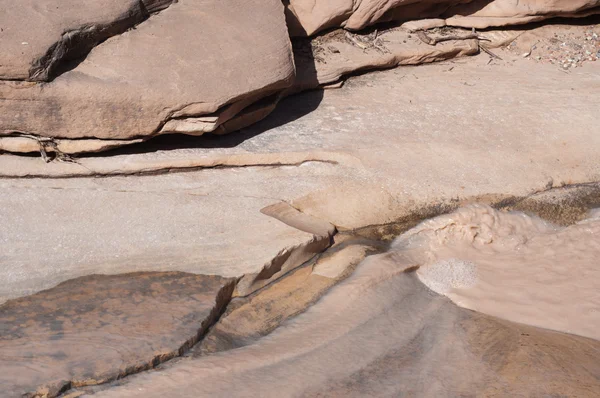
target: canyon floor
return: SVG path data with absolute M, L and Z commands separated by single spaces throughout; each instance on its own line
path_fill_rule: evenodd
M 12 171 L 0 179 L 0 281 L 0 396 L 261 396 L 600 396 L 600 343 L 592 332 L 576 327 L 568 330 L 461 305 L 423 285 L 413 263 L 398 265 L 389 242 L 422 221 L 477 202 L 504 212 L 514 210 L 541 217 L 557 228 L 581 224 L 600 203 L 600 64 L 592 59 L 567 63 L 549 46 L 538 56 L 527 38 L 510 48 L 427 65 L 409 66 L 352 76 L 340 88 L 309 91 L 285 98 L 267 119 L 232 135 L 195 137 L 165 136 L 134 146 L 80 157 L 76 163 L 44 162 L 39 157 L 0 154 L 0 169 Z M 599 324 L 600 304 L 597 294 L 581 310 L 586 316 L 571 321 Z M 585 246 L 597 251 L 597 229 L 589 228 Z

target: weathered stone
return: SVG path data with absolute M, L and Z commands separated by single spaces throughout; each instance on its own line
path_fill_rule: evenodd
M 232 280 L 219 277 L 170 272 L 166 273 L 138 273 L 113 276 L 93 275 L 67 281 L 51 289 L 26 297 L 10 301 L 0 306 L 0 380 L 3 396 L 36 396 L 53 397 L 72 387 L 99 384 L 150 368 L 181 354 L 195 344 L 216 320 L 229 301 L 234 285 Z
M 381 242 L 357 238 L 350 235 L 338 235 L 334 246 L 314 260 L 302 267 L 289 273 L 274 283 L 247 297 L 233 299 L 226 312 L 205 337 L 192 351 L 194 356 L 206 355 L 239 347 L 250 344 L 267 335 L 288 320 L 303 312 L 312 305 L 339 281 L 350 275 L 353 270 L 368 254 L 383 251 L 386 245 Z
M 550 176 L 557 185 L 600 181 L 600 155 L 595 102 L 589 101 L 599 89 L 598 72 L 592 63 L 568 75 L 551 66 L 535 64 L 524 59 L 489 62 L 485 54 L 463 63 L 434 64 L 417 68 L 404 68 L 353 78 L 339 90 L 315 91 L 284 99 L 284 105 L 268 119 L 236 135 L 172 141 L 156 147 L 147 142 L 143 153 L 119 153 L 104 157 L 80 157 L 77 163 L 52 162 L 48 164 L 37 158 L 0 155 L 0 172 L 5 176 L 58 176 L 155 172 L 172 168 L 190 172 L 158 175 L 68 179 L 0 178 L 0 241 L 4 247 L 0 254 L 0 301 L 37 292 L 69 279 L 93 273 L 114 273 L 140 271 L 180 271 L 236 277 L 258 273 L 285 249 L 300 248 L 313 242 L 313 236 L 259 212 L 267 206 L 284 201 L 308 215 L 344 230 L 391 223 L 425 207 L 444 212 L 468 199 L 490 203 L 485 194 L 519 198 L 547 188 Z M 440 214 L 432 211 L 425 216 Z
M 343 77 L 353 73 L 379 69 L 384 69 L 402 65 L 416 65 L 445 60 L 479 53 L 479 47 L 476 40 L 452 41 L 433 46 L 424 43 L 406 29 L 400 28 L 390 28 L 376 34 L 362 35 L 356 35 L 340 30 L 325 35 L 313 40 L 301 39 L 295 39 L 295 59 L 297 70 L 297 75 L 294 86 L 287 91 L 292 92 L 307 90 L 338 81 Z
M 16 2 L 3 0 L 0 5 L 3 11 L 0 17 L 0 79 L 46 81 L 52 78 L 71 62 L 83 57 L 100 42 L 123 32 L 148 18 L 152 12 L 156 12 L 168 6 L 173 0 L 99 0 L 83 3 L 79 0 L 46 0 L 42 1 L 28 0 Z
M 446 24 L 452 26 L 483 28 L 516 25 L 539 21 L 556 17 L 583 17 L 600 13 L 600 0 L 529 0 L 516 2 L 511 0 L 497 0 L 491 1 L 477 0 L 471 3 L 456 6 L 447 11 Z

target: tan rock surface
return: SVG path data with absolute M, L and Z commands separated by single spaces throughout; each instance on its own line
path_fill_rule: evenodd
M 153 367 L 178 355 L 196 343 L 216 320 L 229 301 L 234 285 L 234 281 L 219 277 L 172 272 L 168 273 L 142 273 L 113 276 L 92 275 L 68 281 L 53 288 L 28 297 L 10 301 L 0 306 L 0 381 L 2 397 L 25 396 L 56 396 L 69 388 L 102 383 Z
M 376 69 L 384 69 L 402 65 L 417 65 L 477 54 L 479 50 L 479 46 L 476 40 L 456 41 L 450 41 L 434 46 L 426 44 L 403 27 L 386 29 L 381 32 L 362 35 L 358 35 L 338 30 L 312 40 L 306 39 L 295 39 L 293 43 L 297 73 L 295 84 L 289 91 L 302 91 L 335 82 L 348 75 Z
M 351 274 L 354 269 L 367 255 L 385 250 L 385 245 L 380 242 L 348 236 L 337 236 L 335 246 L 302 267 L 289 273 L 270 285 L 247 297 L 241 298 L 234 298 L 219 321 L 192 351 L 194 356 L 206 355 L 251 344 L 270 333 L 286 321 L 303 312 L 320 298 L 338 282 Z
M 215 344 L 204 353 L 242 345 L 239 349 L 165 365 L 162 370 L 124 379 L 119 388 L 109 384 L 101 395 L 124 396 L 285 395 L 348 396 L 413 394 L 443 396 L 469 395 L 476 391 L 492 396 L 541 395 L 594 396 L 599 393 L 598 341 L 519 325 L 462 309 L 429 291 L 392 256 L 370 257 L 349 279 L 329 290 L 369 248 L 325 253 L 325 261 L 297 268 L 330 245 L 332 231 L 359 228 L 364 237 L 376 230 L 381 237 L 397 230 L 393 221 L 411 223 L 420 217 L 437 215 L 472 200 L 534 210 L 551 199 L 557 186 L 600 180 L 596 103 L 590 100 L 600 87 L 597 64 L 587 64 L 568 73 L 497 50 L 504 60 L 491 60 L 488 56 L 415 68 L 404 68 L 350 79 L 341 90 L 316 91 L 283 100 L 287 104 L 265 121 L 234 136 L 144 143 L 141 152 L 115 151 L 104 157 L 80 157 L 76 163 L 53 162 L 46 164 L 41 159 L 0 155 L 0 169 L 5 175 L 54 176 L 137 173 L 177 168 L 190 172 L 145 176 L 115 176 L 108 178 L 0 178 L 0 281 L 0 301 L 34 293 L 75 277 L 92 274 L 120 274 L 135 271 L 182 271 L 242 278 L 241 307 L 230 309 L 230 319 L 214 329 Z M 583 185 L 589 203 L 599 203 L 597 186 Z M 564 215 L 572 221 L 582 216 L 576 199 Z M 144 311 L 171 314 L 162 302 Z M 559 220 L 564 216 L 552 206 L 543 209 Z M 569 196 L 559 196 L 553 204 L 569 203 Z M 320 297 L 319 302 L 294 319 L 302 311 Z M 273 333 L 253 343 L 279 325 Z
M 560 228 L 534 217 L 519 213 L 505 213 L 483 205 L 471 205 L 451 213 L 428 220 L 399 237 L 391 247 L 411 264 L 419 264 L 418 277 L 431 289 L 452 299 L 457 305 L 513 321 L 600 340 L 600 297 L 597 286 L 600 275 L 597 260 L 600 256 L 600 217 L 590 217 L 564 228 Z
M 24 80 L 45 81 L 52 78 L 67 63 L 83 56 L 99 43 L 108 38 L 121 33 L 147 19 L 151 13 L 167 7 L 173 0 L 128 0 L 124 1 L 102 0 L 82 3 L 78 0 L 46 0 L 42 1 L 28 0 L 16 2 L 3 0 L 0 5 L 3 11 L 0 17 L 1 36 L 0 45 L 0 80 Z
M 213 355 L 183 361 L 163 369 L 158 373 L 133 376 L 122 384 L 97 393 L 96 397 L 213 396 L 217 395 L 228 396 L 394 396 L 399 394 L 449 397 L 478 394 L 485 396 L 528 396 L 543 395 L 594 396 L 600 392 L 600 365 L 597 360 L 600 350 L 599 341 L 547 331 L 505 321 L 459 308 L 441 296 L 436 295 L 423 286 L 413 274 L 404 272 L 391 255 L 370 256 L 361 263 L 352 276 L 334 288 L 306 312 L 285 323 L 267 337 L 251 345 Z
M 306 244 L 316 241 L 313 235 L 296 229 L 261 213 L 261 209 L 273 203 L 275 197 L 295 196 L 315 183 L 294 184 L 289 180 L 287 190 L 280 185 L 269 193 L 269 183 L 261 179 L 267 174 L 282 182 L 299 177 L 305 169 L 291 166 L 288 170 L 267 170 L 253 169 L 209 171 L 201 176 L 189 174 L 169 175 L 166 179 L 150 177 L 127 179 L 56 180 L 59 186 L 48 180 L 2 180 L 2 200 L 5 207 L 0 212 L 0 239 L 3 243 L 0 272 L 0 301 L 29 294 L 52 287 L 65 280 L 96 273 L 109 274 L 143 271 L 179 271 L 235 277 L 260 272 L 265 266 L 277 261 L 283 253 L 305 252 Z M 316 240 L 318 244 L 327 246 L 329 237 Z M 252 178 L 257 183 L 253 190 L 246 190 Z M 292 267 L 292 258 L 287 264 Z
M 560 16 L 569 17 L 582 17 L 600 13 L 600 1 L 596 0 L 528 0 L 515 2 L 511 0 L 496 0 L 492 1 L 478 1 L 457 6 L 448 10 L 447 14 L 454 15 L 446 19 L 447 25 L 456 26 L 482 28 L 523 24 Z
M 520 197 L 554 186 L 600 180 L 600 161 L 595 102 L 591 100 L 600 87 L 598 71 L 592 63 L 567 74 L 552 67 L 523 60 L 488 62 L 487 54 L 462 63 L 439 64 L 415 68 L 403 68 L 351 79 L 341 90 L 316 91 L 284 100 L 288 104 L 263 123 L 235 135 L 198 141 L 202 146 L 156 148 L 143 154 L 114 154 L 107 159 L 81 158 L 81 165 L 2 155 L 0 171 L 10 162 L 25 175 L 46 175 L 50 169 L 61 171 L 57 175 L 90 171 L 99 162 L 113 173 L 159 169 L 177 162 L 185 167 L 225 165 L 233 167 L 140 177 L 56 179 L 0 179 L 0 239 L 4 248 L 0 254 L 3 300 L 49 288 L 65 280 L 88 274 L 175 270 L 235 277 L 258 273 L 287 248 L 303 248 L 314 236 L 260 213 L 261 209 L 284 200 L 306 214 L 345 230 L 392 222 L 429 205 L 450 204 L 489 193 Z M 315 148 L 331 157 L 326 162 L 314 157 Z
M 173 2 L 169 0 L 117 3 L 112 0 L 101 0 L 85 6 L 51 0 L 22 3 L 7 2 L 0 24 L 3 28 L 0 67 L 0 151 L 34 153 L 41 144 L 27 140 L 27 136 L 51 140 L 42 150 L 57 155 L 102 151 L 120 145 L 126 145 L 161 134 L 178 133 L 200 135 L 211 132 L 221 134 L 238 130 L 266 117 L 279 102 L 282 91 L 295 92 L 335 82 L 342 76 L 371 69 L 436 61 L 476 53 L 478 48 L 475 42 L 445 42 L 434 47 L 424 44 L 402 29 L 387 29 L 380 37 L 370 40 L 360 36 L 332 37 L 312 45 L 308 59 L 296 51 L 298 74 L 296 79 L 282 5 L 275 0 L 254 5 L 241 1 L 228 4 L 211 0 Z M 450 25 L 468 27 L 506 26 L 545 19 L 554 16 L 581 16 L 597 13 L 600 8 L 598 0 L 514 2 L 503 0 L 489 2 L 458 0 L 339 0 L 332 2 L 309 0 L 292 0 L 288 5 L 287 21 L 290 27 L 302 25 L 309 34 L 328 28 L 342 26 L 356 31 L 378 22 L 392 20 L 413 20 L 412 28 Z M 46 81 L 50 83 L 38 84 L 21 80 Z

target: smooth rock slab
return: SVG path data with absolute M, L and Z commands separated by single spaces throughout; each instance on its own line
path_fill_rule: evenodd
M 214 322 L 229 301 L 234 285 L 233 280 L 215 276 L 194 275 L 178 272 L 137 273 L 114 276 L 92 275 L 71 280 L 31 296 L 10 301 L 0 307 L 0 375 L 1 395 L 10 397 L 28 395 L 55 396 L 69 387 L 98 384 L 149 368 L 180 354 L 195 343 Z

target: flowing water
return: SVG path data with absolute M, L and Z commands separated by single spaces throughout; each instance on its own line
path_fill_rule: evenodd
M 426 221 L 399 237 L 394 243 L 392 249 L 420 267 L 417 273 L 421 281 L 432 290 L 448 297 L 460 306 L 513 321 L 593 338 L 600 340 L 600 211 L 593 211 L 588 218 L 568 227 L 556 227 L 538 218 L 521 213 L 505 213 L 484 205 L 475 205 Z
M 559 227 L 525 214 L 501 212 L 484 205 L 472 205 L 422 223 L 397 238 L 386 253 L 368 256 L 348 278 L 339 283 L 303 313 L 284 322 L 269 335 L 240 348 L 180 361 L 159 371 L 132 376 L 125 384 L 97 392 L 99 396 L 187 397 L 192 396 L 475 396 L 544 396 L 600 396 L 600 301 L 596 287 L 600 276 L 600 219 L 598 211 L 572 226 Z

